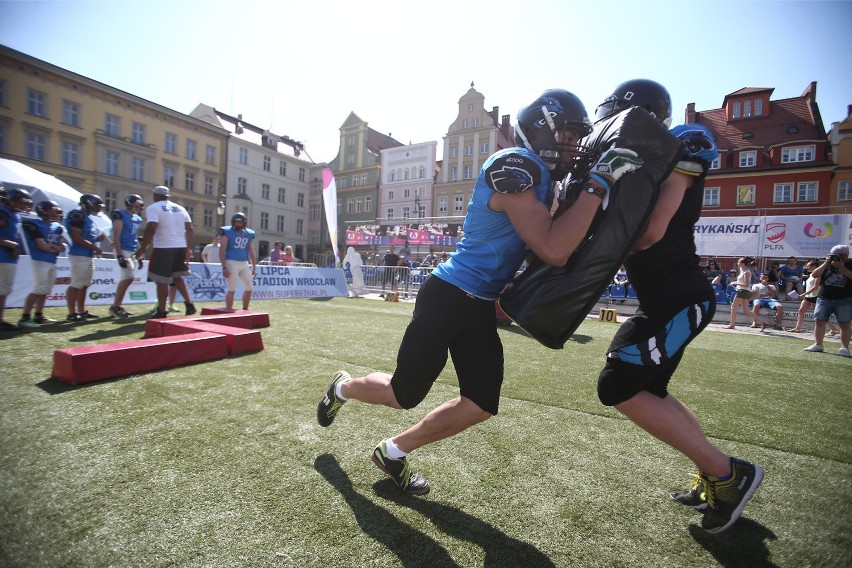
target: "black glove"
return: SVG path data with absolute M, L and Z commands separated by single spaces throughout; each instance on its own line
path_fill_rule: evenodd
M 143 268 L 143 260 L 141 259 L 137 259 L 137 269 L 140 270 Z
M 120 255 L 117 258 L 118 263 L 121 268 L 127 268 L 128 264 L 127 260 L 124 256 Z

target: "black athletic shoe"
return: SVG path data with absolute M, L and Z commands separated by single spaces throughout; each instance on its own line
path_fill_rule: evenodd
M 426 495 L 431 490 L 428 481 L 419 473 L 411 474 L 410 465 L 406 458 L 394 459 L 388 457 L 387 453 L 386 442 L 382 441 L 374 450 L 370 456 L 375 465 L 393 480 L 398 487 L 407 493 L 414 495 Z
M 731 526 L 740 516 L 744 507 L 761 483 L 765 473 L 760 466 L 735 458 L 731 458 L 733 474 L 730 479 L 723 481 L 713 481 L 707 475 L 702 475 L 708 507 L 705 512 L 701 527 L 710 533 L 719 533 Z
M 673 492 L 669 494 L 673 501 L 695 510 L 703 510 L 707 508 L 707 502 L 705 496 L 704 482 L 700 474 L 696 474 L 692 481 L 690 490 L 681 492 Z
M 77 313 L 72 313 L 74 314 L 68 314 L 66 318 L 66 321 L 73 322 L 81 322 L 85 321 L 85 319 L 82 315 Z
M 92 314 L 87 310 L 79 314 L 83 319 L 96 319 L 100 317 L 100 316 L 93 314 Z
M 156 311 L 152 317 L 154 319 L 158 319 L 167 318 L 168 316 L 168 312 L 164 312 Z
M 337 385 L 352 378 L 347 372 L 341 370 L 335 374 L 325 394 L 319 403 L 317 409 L 317 419 L 319 424 L 324 427 L 331 425 L 335 418 L 337 413 L 345 401 L 340 400 L 336 395 L 336 389 Z
M 193 303 L 187 302 L 185 304 L 185 313 L 188 317 L 197 313 L 197 310 Z

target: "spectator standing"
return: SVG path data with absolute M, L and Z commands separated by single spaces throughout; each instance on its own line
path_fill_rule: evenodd
M 22 316 L 18 325 L 27 328 L 38 328 L 47 323 L 53 323 L 57 321 L 44 316 L 43 311 L 46 298 L 52 288 L 56 278 L 56 260 L 60 252 L 64 251 L 63 236 L 63 226 L 59 223 L 62 213 L 59 204 L 54 201 L 40 201 L 36 206 L 37 219 L 24 219 L 22 226 L 28 249 L 30 253 L 33 276 L 33 288 L 25 300 Z M 31 311 L 35 308 L 35 317 L 31 319 Z
M 295 258 L 293 254 L 293 250 L 291 246 L 284 246 L 284 251 L 280 258 L 281 264 L 285 265 L 285 266 L 295 262 Z
M 22 330 L 19 326 L 3 320 L 7 296 L 12 292 L 16 273 L 21 243 L 20 229 L 21 221 L 21 214 L 29 211 L 32 206 L 32 199 L 26 190 L 14 188 L 5 191 L 0 183 L 0 331 L 12 332 Z
M 396 253 L 395 246 L 391 245 L 389 249 L 384 256 L 382 260 L 382 264 L 385 268 L 382 283 L 382 290 L 381 295 L 384 297 L 386 285 L 390 282 L 391 284 L 391 290 L 395 295 L 397 292 L 397 273 L 400 262 L 400 257 Z
M 148 279 L 156 284 L 158 303 L 154 318 L 164 318 L 168 316 L 166 305 L 169 285 L 174 283 L 185 299 L 186 315 L 193 315 L 197 311 L 191 301 L 182 278 L 176 282 L 175 277 L 188 274 L 188 263 L 192 257 L 192 249 L 193 227 L 191 218 L 185 208 L 169 200 L 169 188 L 165 186 L 156 186 L 153 190 L 153 203 L 146 208 L 146 223 L 143 240 L 135 255 L 137 259 L 141 259 L 149 245 L 153 246 L 149 264 Z
M 71 270 L 71 281 L 66 292 L 66 301 L 68 310 L 67 321 L 79 322 L 100 317 L 88 312 L 85 306 L 87 296 L 86 292 L 92 281 L 93 273 L 93 257 L 102 253 L 101 248 L 96 244 L 106 238 L 95 225 L 90 216 L 99 214 L 104 201 L 97 195 L 86 193 L 81 196 L 78 208 L 71 211 L 66 215 L 65 224 L 71 240 L 71 245 L 68 252 L 68 259 Z
M 850 357 L 849 347 L 850 335 L 850 320 L 852 320 L 852 263 L 849 259 L 849 249 L 847 245 L 837 245 L 832 248 L 821 265 L 812 271 L 811 275 L 820 281 L 821 287 L 817 300 L 814 315 L 815 323 L 814 336 L 815 342 L 804 351 L 817 352 L 824 352 L 823 341 L 827 323 L 832 313 L 836 317 L 840 331 L 840 338 L 841 346 L 837 354 L 846 357 Z
M 125 210 L 118 209 L 112 212 L 112 241 L 116 250 L 116 258 L 120 271 L 120 277 L 112 305 L 109 309 L 109 313 L 112 317 L 121 318 L 128 318 L 131 314 L 123 309 L 122 302 L 128 288 L 133 283 L 134 273 L 134 256 L 139 244 L 138 237 L 143 220 L 139 214 L 144 206 L 142 198 L 137 194 L 130 194 L 125 199 Z
M 749 309 L 749 301 L 752 295 L 751 286 L 752 271 L 750 269 L 749 260 L 746 256 L 738 260 L 738 265 L 739 271 L 734 283 L 735 287 L 735 294 L 731 304 L 730 321 L 728 329 L 734 329 L 736 324 L 738 305 L 742 310 L 743 314 L 748 314 L 752 319 L 753 323 L 752 327 L 757 327 L 757 323 L 752 313 Z
M 221 227 L 219 231 L 221 244 L 220 251 L 220 260 L 225 278 L 227 279 L 228 287 L 225 299 L 226 309 L 233 309 L 233 301 L 238 281 L 243 283 L 242 309 L 248 311 L 253 288 L 253 278 L 256 274 L 256 262 L 254 250 L 251 242 L 255 236 L 255 232 L 247 227 L 247 218 L 245 214 L 238 212 L 232 216 L 230 227 Z
M 203 249 L 201 253 L 201 259 L 203 263 L 217 263 L 220 258 L 219 248 L 220 246 L 220 239 L 218 234 L 212 238 L 211 243 L 208 243 Z
M 422 262 L 422 266 L 427 267 L 436 266 L 438 262 L 438 258 L 435 253 L 434 249 L 430 248 L 429 254 L 425 256 Z
M 805 282 L 804 290 L 801 296 L 801 300 L 797 315 L 796 327 L 787 329 L 788 332 L 799 333 L 803 331 L 804 316 L 808 308 L 814 308 L 818 297 L 820 286 L 818 279 L 809 274 L 820 265 L 819 261 L 811 260 L 806 263 L 805 270 L 808 276 Z M 830 330 L 829 335 L 834 336 L 837 332 L 837 328 L 831 320 L 828 320 L 827 324 Z
M 281 265 L 281 258 L 283 254 L 282 248 L 283 244 L 282 242 L 275 242 L 272 250 L 269 255 L 269 263 L 272 265 Z

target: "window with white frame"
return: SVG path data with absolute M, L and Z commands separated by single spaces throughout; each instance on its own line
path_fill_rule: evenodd
M 418 174 L 418 178 L 421 179 L 425 178 L 425 167 L 421 166 L 419 169 Z
M 355 162 L 355 158 L 354 154 L 349 154 L 347 157 L 347 165 L 349 166 L 353 166 Z
M 109 175 L 115 176 L 119 176 L 119 154 L 111 151 L 107 151 L 105 157 L 105 173 Z
M 774 186 L 773 199 L 773 203 L 791 203 L 793 200 L 793 183 L 776 183 Z
M 238 194 L 243 195 L 247 194 L 247 178 L 238 177 L 237 186 L 237 190 Z
M 403 198 L 406 199 L 410 198 L 411 194 L 410 188 L 404 188 L 403 191 Z
M 451 147 L 450 150 L 450 157 L 457 157 L 458 153 L 458 149 L 455 147 Z
M 269 156 L 263 156 L 263 170 L 269 172 L 271 171 L 271 157 Z
M 46 112 L 46 95 L 43 93 L 32 89 L 28 89 L 27 108 L 27 113 L 36 116 L 44 117 Z
M 286 203 L 286 189 L 279 186 L 278 191 L 278 202 L 282 203 Z
M 468 112 L 472 112 L 473 110 L 473 104 L 471 104 L 469 103 L 467 108 Z
M 395 171 L 391 171 L 390 173 L 390 177 L 389 182 L 395 182 L 396 180 L 396 173 Z
M 215 146 L 210 145 L 206 145 L 205 152 L 205 163 L 213 165 L 216 160 L 216 150 Z
M 852 180 L 842 180 L 838 182 L 838 201 L 852 201 Z
M 365 196 L 365 207 L 364 211 L 368 213 L 372 211 L 372 196 Z
M 177 135 L 172 133 L 166 133 L 165 137 L 164 152 L 172 154 L 176 154 Z
M 752 185 L 743 185 L 737 186 L 736 205 L 754 205 L 755 201 L 756 186 Z
M 27 133 L 27 157 L 31 159 L 43 161 L 46 159 L 46 139 L 43 135 L 32 133 Z
M 388 220 L 392 220 L 394 217 L 394 209 L 392 208 L 387 208 L 386 213 L 386 219 Z
M 195 180 L 196 174 L 192 171 L 187 171 L 185 174 L 185 187 L 186 191 L 191 192 L 195 192 Z
M 395 195 L 395 191 L 392 189 L 390 190 L 388 190 L 387 195 L 388 201 L 390 201 L 394 200 Z
M 355 204 L 354 202 L 354 198 L 348 198 L 347 201 L 347 213 L 352 214 L 350 213 L 354 213 Z
M 301 192 L 300 191 L 297 195 L 297 206 L 301 208 L 305 208 L 305 194 Z
M 302 167 L 299 168 L 299 173 L 298 177 L 299 181 L 304 182 L 306 178 L 306 169 Z
M 461 195 L 455 195 L 454 198 L 454 212 L 458 213 L 463 211 L 463 196 Z
M 314 221 L 320 220 L 321 216 L 320 211 L 320 206 L 316 204 L 311 204 L 309 210 L 309 220 Z
M 263 230 L 268 230 L 269 224 L 269 214 L 266 212 L 261 212 L 260 219 L 260 228 Z
M 144 174 L 145 160 L 141 158 L 134 157 L 132 160 L 132 179 L 138 181 L 144 181 Z
M 175 175 L 176 169 L 172 166 L 164 166 L 164 176 L 163 185 L 171 188 L 175 186 Z
M 303 235 L 304 233 L 304 220 L 302 219 L 297 219 L 296 222 L 296 234 L 299 235 Z
M 719 169 L 721 166 L 721 156 L 717 155 L 711 163 L 709 167 L 709 169 Z
M 457 176 L 457 168 L 455 167 L 451 167 L 449 171 L 449 181 L 455 181 L 458 179 Z
M 263 183 L 261 187 L 261 197 L 266 200 L 269 200 L 270 196 L 270 185 L 267 183 Z
M 410 173 L 408 169 L 405 169 L 404 174 L 403 172 L 404 180 L 409 180 L 409 177 Z
M 487 143 L 482 143 L 480 146 L 480 153 L 483 154 L 488 154 L 489 152 L 489 143 L 485 142 Z
M 797 201 L 802 202 L 817 202 L 817 186 L 816 182 L 800 182 L 797 189 L 798 193 Z
M 186 142 L 186 153 L 185 158 L 196 160 L 196 154 L 197 142 L 193 140 L 188 139 Z
M 466 145 L 465 148 L 465 155 L 468 156 L 472 155 L 472 145 Z
M 479 120 L 478 118 L 474 118 L 473 120 L 472 118 L 472 126 L 475 128 L 479 126 Z
M 468 120 L 466 119 L 464 120 L 463 121 L 462 128 L 465 129 L 469 128 L 468 127 Z
M 205 207 L 203 217 L 203 223 L 205 227 L 210 227 L 213 223 L 213 211 Z
M 759 98 L 754 101 L 754 112 L 755 116 L 762 116 L 762 112 L 763 100 Z
M 213 195 L 214 186 L 215 184 L 213 176 L 205 175 L 204 188 L 204 195 Z
M 815 150 L 815 145 L 806 145 L 808 146 L 792 147 L 782 149 L 781 159 L 781 163 L 809 162 L 814 160 Z
M 63 109 L 62 122 L 67 125 L 74 126 L 79 126 L 80 105 L 74 102 L 65 100 L 63 102 Z
M 106 112 L 105 118 L 105 122 L 104 131 L 107 136 L 114 137 L 120 137 L 120 118 L 117 116 L 107 113 Z
M 117 193 L 113 191 L 105 191 L 104 198 L 103 210 L 108 211 L 112 211 L 116 209 L 117 203 Z
M 355 212 L 360 214 L 363 210 L 363 197 L 359 196 L 355 198 Z
M 286 176 L 286 162 L 282 160 L 279 163 L 279 175 L 282 176 Z
M 720 204 L 720 187 L 705 187 L 704 192 L 704 197 L 703 206 L 708 207 L 718 207 Z
M 739 167 L 754 167 L 756 163 L 756 151 L 742 151 L 739 155 Z
M 78 145 L 71 142 L 62 142 L 62 164 L 68 167 L 77 168 L 79 167 L 78 156 Z
M 743 111 L 743 116 L 746 117 L 750 117 L 752 112 L 752 101 L 750 100 L 746 100 L 745 102 L 744 100 Z
M 448 200 L 447 196 L 441 196 L 438 201 L 438 212 L 441 213 L 447 213 L 448 209 Z
M 361 184 L 362 186 L 366 186 L 368 177 L 366 173 L 362 174 L 361 175 Z
M 248 161 L 248 149 L 244 148 L 239 148 L 239 163 L 245 165 L 247 165 Z
M 739 118 L 741 113 L 741 102 L 737 101 L 733 102 L 732 109 L 732 118 Z
M 136 144 L 145 144 L 145 126 L 142 124 L 137 122 L 133 122 L 132 127 L 132 142 Z
M 467 165 L 464 169 L 464 179 L 472 179 L 473 175 L 473 166 L 471 165 Z
M 276 226 L 276 230 L 282 234 L 285 230 L 285 217 L 281 215 L 278 215 L 277 218 Z
M 405 220 L 410 218 L 410 207 L 406 206 L 402 206 L 402 216 Z

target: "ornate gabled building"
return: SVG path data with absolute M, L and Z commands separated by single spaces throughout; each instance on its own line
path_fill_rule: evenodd
M 852 213 L 852 105 L 848 105 L 846 117 L 841 121 L 833 123 L 829 134 L 834 160 L 836 165 L 832 181 L 829 204 L 833 212 L 840 213 Z M 850 236 L 852 236 L 852 228 L 849 228 Z
M 450 125 L 446 134 L 443 138 L 443 154 L 439 177 L 434 187 L 433 206 L 431 216 L 446 221 L 453 218 L 458 222 L 464 217 L 480 167 L 489 156 L 502 149 L 514 146 L 513 131 L 509 121 L 509 115 L 499 116 L 499 107 L 495 107 L 490 111 L 485 110 L 485 97 L 473 88 L 475 83 L 471 82 L 471 88 L 458 100 L 458 113 L 456 118 Z
M 404 146 L 389 134 L 385 135 L 368 127 L 368 123 L 364 121 L 352 111 L 340 128 L 340 143 L 338 153 L 328 166 L 334 174 L 337 191 L 338 209 L 338 240 L 341 253 L 345 253 L 345 234 L 346 227 L 376 222 L 380 215 L 377 210 L 378 196 L 378 188 L 381 178 L 381 151 L 385 149 Z M 322 252 L 328 251 L 331 247 L 323 212 L 323 221 L 320 225 L 321 236 L 320 240 Z
M 241 115 L 232 116 L 200 103 L 190 115 L 222 128 L 228 132 L 227 177 L 222 193 L 218 195 L 220 216 L 219 225 L 229 224 L 232 215 L 239 210 L 248 216 L 248 227 L 256 231 L 257 260 L 265 259 L 277 241 L 292 246 L 296 258 L 305 259 L 307 251 L 308 227 L 309 176 L 313 163 L 306 152 L 303 144 L 284 135 L 279 135 L 245 121 Z
M 225 174 L 228 133 L 222 128 L 48 63 L 4 46 L 0 46 L 0 156 L 16 160 L 45 173 L 51 174 L 83 193 L 96 193 L 104 199 L 106 211 L 124 207 L 124 198 L 130 194 L 139 194 L 150 204 L 154 185 L 169 185 L 174 200 L 187 208 L 194 220 L 196 253 L 211 239 L 216 229 L 216 209 Z
M 705 182 L 704 216 L 725 215 L 750 215 L 768 212 L 787 215 L 829 213 L 833 165 L 831 151 L 816 100 L 816 82 L 812 82 L 800 97 L 772 100 L 773 88 L 743 88 L 724 97 L 722 108 L 696 112 L 694 102 L 687 105 L 685 119 L 686 123 L 700 123 L 708 127 L 716 137 L 720 153 L 712 165 Z

